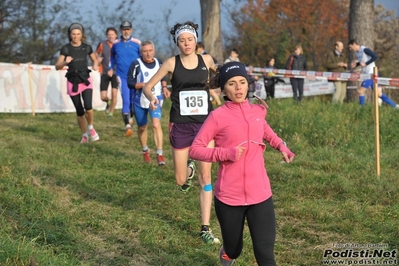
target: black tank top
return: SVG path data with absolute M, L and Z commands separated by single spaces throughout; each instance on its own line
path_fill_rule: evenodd
M 175 123 L 203 123 L 213 108 L 209 95 L 209 91 L 206 91 L 206 99 L 205 99 L 208 103 L 208 110 L 206 115 L 181 115 L 180 102 L 193 106 L 193 104 L 201 104 L 201 102 L 195 102 L 188 99 L 180 99 L 180 92 L 185 91 L 204 91 L 206 82 L 207 82 L 209 73 L 205 63 L 201 55 L 197 55 L 198 57 L 198 64 L 196 68 L 192 69 L 187 69 L 182 65 L 181 60 L 179 54 L 175 58 L 175 66 L 171 80 L 172 87 L 171 98 L 172 102 L 172 106 L 170 112 L 170 122 Z
M 85 43 L 81 43 L 81 45 L 77 47 L 74 46 L 69 43 L 68 44 L 63 46 L 61 49 L 60 54 L 66 56 L 64 57 L 70 56 L 74 59 L 68 64 L 68 73 L 75 72 L 78 70 L 80 71 L 84 71 L 88 70 L 88 56 L 93 53 L 93 50 L 91 46 Z

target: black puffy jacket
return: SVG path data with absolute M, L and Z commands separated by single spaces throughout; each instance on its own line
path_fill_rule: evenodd
M 292 55 L 288 58 L 286 63 L 285 65 L 285 69 L 290 70 L 308 70 L 306 58 L 302 55 L 298 55 L 294 54 L 295 55 Z

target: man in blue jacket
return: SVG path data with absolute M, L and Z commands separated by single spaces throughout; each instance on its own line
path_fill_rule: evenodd
M 133 133 L 132 127 L 130 123 L 134 113 L 133 104 L 133 99 L 135 90 L 128 87 L 127 79 L 128 73 L 129 68 L 132 62 L 137 59 L 140 55 L 140 47 L 141 43 L 140 40 L 136 39 L 131 36 L 133 30 L 131 22 L 127 21 L 123 21 L 120 27 L 122 34 L 120 39 L 113 44 L 111 51 L 110 64 L 108 72 L 109 77 L 113 75 L 114 66 L 116 66 L 116 73 L 118 80 L 119 86 L 121 90 L 122 102 L 123 102 L 122 109 L 122 114 L 123 120 L 125 124 L 126 136 L 131 136 Z

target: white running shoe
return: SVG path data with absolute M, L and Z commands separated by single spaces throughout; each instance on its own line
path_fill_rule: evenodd
M 82 137 L 81 141 L 80 142 L 81 144 L 85 144 L 88 143 L 88 135 L 87 134 L 83 134 Z
M 88 130 L 88 135 L 90 136 L 90 140 L 94 142 L 94 141 L 98 141 L 100 138 L 95 129 L 93 128 Z

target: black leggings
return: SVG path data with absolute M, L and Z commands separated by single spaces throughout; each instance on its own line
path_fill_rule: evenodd
M 82 116 L 85 114 L 85 110 L 88 111 L 92 109 L 92 96 L 93 90 L 91 89 L 87 89 L 81 92 L 81 93 L 74 96 L 70 96 L 71 99 L 75 107 L 77 116 Z M 82 97 L 83 101 L 84 107 L 83 107 L 81 99 Z
M 247 206 L 230 206 L 223 203 L 215 197 L 214 201 L 215 211 L 220 225 L 223 241 L 224 250 L 229 257 L 233 259 L 239 257 L 243 247 L 243 233 L 245 218 L 246 218 L 250 232 L 256 260 L 259 266 L 275 266 L 276 264 L 274 258 L 274 247 L 276 232 L 275 217 L 272 197 L 261 203 Z
M 302 100 L 304 87 L 304 79 L 300 78 L 290 78 L 290 82 L 292 86 L 293 95 L 294 99 Z
M 267 93 L 267 98 L 274 98 L 275 90 L 275 84 L 273 83 L 274 84 L 266 85 L 265 84 L 266 95 Z

